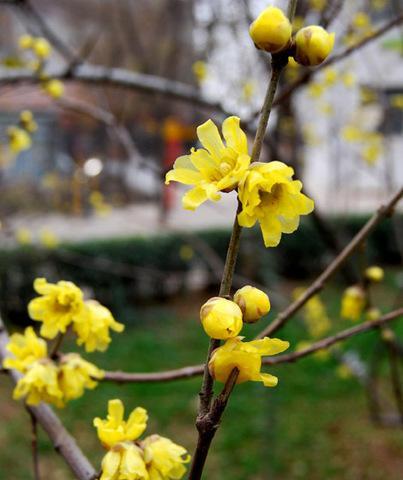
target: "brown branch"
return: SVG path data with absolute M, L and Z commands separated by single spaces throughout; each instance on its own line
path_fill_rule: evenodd
M 59 418 L 48 405 L 42 403 L 37 406 L 25 406 L 28 410 L 42 427 L 50 439 L 56 451 L 62 456 L 78 480 L 95 480 L 97 477 L 97 473 L 77 444 L 75 440 L 67 431 L 64 427 Z M 8 355 L 6 348 L 9 338 L 5 327 L 0 317 L 0 360 L 1 364 Z M 15 370 L 10 369 L 8 372 L 15 383 L 23 376 Z
M 403 196 L 403 188 L 401 188 L 385 205 L 381 206 L 378 210 L 368 221 L 342 251 L 330 264 L 305 292 L 294 302 L 277 316 L 275 320 L 259 333 L 258 338 L 271 335 L 284 325 L 310 298 L 321 290 L 329 279 L 361 244 L 372 231 L 380 222 L 383 218 L 391 214 L 394 207 Z
M 34 480 L 40 480 L 39 464 L 38 451 L 38 438 L 37 425 L 37 421 L 35 417 L 29 409 L 28 412 L 30 416 L 31 424 L 31 446 L 33 465 Z

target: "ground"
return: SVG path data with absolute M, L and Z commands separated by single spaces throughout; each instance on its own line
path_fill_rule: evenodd
M 354 378 L 342 379 L 336 375 L 337 362 L 333 359 L 322 361 L 311 358 L 293 364 L 268 369 L 280 378 L 278 387 L 270 389 L 256 383 L 243 384 L 237 387 L 222 421 L 222 426 L 215 440 L 204 478 L 226 480 L 291 480 L 302 479 L 317 480 L 332 479 L 399 480 L 403 469 L 403 433 L 401 429 L 388 429 L 377 427 L 370 422 L 364 390 Z M 201 362 L 205 355 L 207 339 L 199 326 L 197 310 L 203 298 L 188 298 L 186 303 L 176 298 L 168 304 L 147 306 L 138 309 L 135 318 L 120 319 L 129 324 L 124 334 L 115 335 L 108 353 L 91 354 L 86 357 L 101 367 L 137 371 L 151 371 Z M 147 433 L 158 433 L 171 438 L 193 451 L 195 443 L 194 419 L 200 378 L 172 383 L 116 385 L 103 383 L 59 412 L 71 432 L 77 436 L 78 443 L 98 468 L 103 452 L 92 426 L 94 416 L 105 416 L 108 398 L 122 398 L 128 410 L 140 405 L 148 410 L 150 417 Z M 0 480 L 31 479 L 29 418 L 20 404 L 10 400 L 12 384 L 4 375 L 0 380 Z M 66 480 L 73 477 L 42 433 L 40 439 L 41 470 L 43 479 Z M 345 349 L 358 351 L 365 358 L 369 356 L 379 336 L 373 332 L 349 341 Z M 299 317 L 277 335 L 281 338 L 289 339 L 293 346 L 307 335 Z M 338 318 L 340 288 L 336 286 L 325 295 L 333 319 Z M 386 287 L 378 296 L 387 307 L 393 296 Z M 350 326 L 350 322 L 337 320 L 332 327 L 336 330 Z M 246 335 L 250 338 L 260 325 L 247 328 Z M 70 348 L 74 345 L 70 339 L 66 345 Z M 271 313 L 264 323 L 274 317 Z

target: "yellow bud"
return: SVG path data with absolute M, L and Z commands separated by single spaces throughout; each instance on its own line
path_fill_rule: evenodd
M 22 35 L 19 39 L 19 47 L 22 49 L 28 49 L 32 48 L 33 44 L 33 37 L 29 35 Z
M 334 45 L 335 37 L 334 33 L 329 33 L 321 27 L 316 25 L 312 25 L 304 28 L 298 31 L 295 38 L 296 44 L 296 53 L 295 58 L 298 63 L 307 66 L 314 66 L 318 65 L 324 61 L 332 51 Z
M 264 50 L 271 53 L 275 53 L 285 49 L 289 44 L 291 39 L 292 27 L 290 22 L 281 9 L 274 7 L 268 7 L 262 12 L 250 26 L 249 33 L 257 48 Z
M 384 271 L 381 267 L 377 266 L 372 266 L 367 268 L 365 272 L 365 276 L 369 281 L 374 282 L 380 282 L 383 280 L 384 276 Z
M 269 298 L 266 293 L 252 286 L 244 286 L 235 293 L 234 298 L 234 302 L 241 308 L 243 315 L 243 321 L 247 323 L 255 323 L 263 316 L 267 314 L 270 310 L 271 305 L 270 304 Z
M 218 297 L 213 297 L 206 302 L 201 308 L 200 313 L 200 318 L 205 332 L 212 338 L 223 340 L 236 337 L 241 330 L 243 325 L 242 318 L 242 311 L 236 303 L 226 299 Z
M 369 321 L 373 321 L 377 320 L 381 317 L 381 313 L 379 309 L 375 307 L 371 307 L 373 308 L 368 309 L 365 315 L 366 315 L 366 319 Z
M 394 332 L 389 328 L 385 327 L 386 328 L 382 328 L 381 333 L 382 339 L 386 341 L 391 341 L 395 340 L 396 337 Z
M 32 48 L 37 57 L 43 59 L 47 58 L 50 54 L 51 50 L 51 47 L 48 41 L 44 38 L 38 38 L 34 40 L 33 39 L 33 43 Z
M 42 85 L 42 86 L 45 92 L 52 97 L 56 99 L 60 98 L 63 95 L 64 91 L 64 86 L 62 82 L 56 79 L 46 80 Z

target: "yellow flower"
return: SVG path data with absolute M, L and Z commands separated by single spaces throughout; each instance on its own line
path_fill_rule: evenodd
M 78 335 L 77 345 L 85 345 L 85 350 L 88 352 L 92 352 L 96 350 L 105 351 L 111 341 L 109 329 L 118 332 L 122 332 L 124 329 L 124 325 L 115 321 L 111 311 L 94 300 L 85 301 L 85 306 L 80 315 L 74 318 L 73 331 Z
M 277 385 L 278 381 L 277 377 L 269 374 L 260 372 L 261 366 L 261 357 L 264 355 L 274 355 L 285 351 L 289 346 L 289 342 L 274 338 L 274 339 L 266 337 L 262 339 L 249 342 L 242 342 L 242 337 L 237 337 L 227 340 L 225 344 L 214 351 L 209 363 L 209 367 L 210 373 L 214 379 L 220 382 L 225 383 L 235 367 L 240 371 L 236 382 L 237 384 L 249 381 L 258 381 L 263 382 L 264 386 L 273 387 Z
M 393 341 L 397 338 L 396 337 L 395 333 L 391 329 L 387 327 L 383 327 L 381 330 L 381 336 L 383 340 L 388 341 Z
M 21 125 L 27 132 L 32 133 L 36 131 L 38 127 L 34 119 L 32 112 L 28 110 L 25 110 L 20 113 L 20 121 Z
M 376 142 L 368 145 L 367 145 L 363 148 L 361 153 L 364 161 L 370 166 L 374 165 L 382 154 L 383 150 L 382 145 L 377 142 Z
M 271 307 L 269 298 L 266 293 L 257 288 L 247 285 L 236 291 L 234 295 L 234 302 L 241 308 L 243 315 L 243 321 L 247 323 L 254 323 L 269 312 Z
M 21 128 L 14 126 L 10 126 L 7 130 L 9 148 L 13 153 L 17 154 L 30 148 L 32 144 L 31 138 L 28 132 Z
M 42 82 L 42 87 L 43 91 L 53 98 L 56 99 L 61 98 L 64 93 L 64 87 L 63 83 L 59 80 L 55 79 L 52 79 Z
M 336 369 L 336 375 L 340 378 L 344 380 L 351 378 L 353 375 L 353 373 L 350 367 L 346 364 L 342 363 Z
M 324 84 L 327 86 L 333 86 L 337 81 L 338 76 L 337 72 L 334 68 L 328 67 L 327 67 L 324 72 L 323 74 L 324 78 Z
M 356 82 L 356 76 L 352 73 L 348 72 L 342 75 L 342 81 L 345 86 L 349 88 L 353 86 Z
M 170 439 L 156 435 L 151 435 L 142 442 L 142 446 L 144 450 L 144 457 L 149 475 L 149 480 L 175 480 L 183 478 L 186 472 L 185 464 L 190 461 L 190 456 L 185 448 L 172 442 Z
M 149 476 L 145 466 L 144 455 L 141 449 L 133 443 L 129 442 L 124 442 L 116 445 L 113 448 L 107 452 L 102 461 L 102 474 L 99 480 L 149 480 Z
M 341 135 L 343 139 L 349 142 L 358 142 L 362 140 L 364 136 L 364 132 L 360 129 L 359 128 L 354 126 L 355 125 L 347 125 L 341 130 Z
M 392 107 L 400 109 L 403 109 L 403 94 L 395 94 L 390 97 L 390 103 Z
M 26 228 L 22 227 L 18 229 L 17 229 L 15 233 L 15 235 L 17 242 L 21 245 L 28 245 L 32 243 L 32 235 L 30 230 Z
M 37 336 L 32 327 L 26 327 L 24 334 L 15 333 L 11 336 L 6 348 L 9 352 L 13 354 L 13 357 L 6 358 L 3 363 L 4 368 L 15 369 L 21 372 L 25 372 L 28 366 L 35 361 L 47 357 L 47 345 L 45 341 Z
M 188 185 L 195 185 L 192 189 L 185 194 L 182 200 L 185 209 L 194 210 L 207 199 L 215 201 L 220 199 L 220 191 L 230 191 L 237 187 L 250 163 L 247 147 L 247 137 L 240 127 L 240 118 L 232 116 L 223 121 L 222 130 L 226 144 L 225 146 L 215 124 L 209 120 L 197 128 L 197 135 L 204 148 L 198 149 L 192 149 L 190 155 L 181 156 L 175 161 L 174 169 L 169 171 L 166 176 L 166 184 L 175 181 Z
M 109 448 L 121 442 L 136 440 L 144 431 L 146 429 L 148 417 L 146 410 L 140 407 L 138 407 L 132 411 L 127 421 L 124 420 L 124 407 L 122 402 L 118 399 L 108 401 L 108 412 L 107 419 L 103 420 L 99 418 L 95 418 L 93 424 L 97 429 L 98 437 L 104 446 Z
M 28 49 L 32 48 L 34 40 L 32 36 L 27 34 L 21 36 L 18 41 L 19 47 L 22 49 Z
M 25 400 L 28 405 L 37 405 L 40 401 L 53 404 L 58 407 L 63 407 L 63 392 L 60 390 L 58 382 L 58 368 L 53 362 L 47 359 L 33 362 L 27 369 L 25 374 L 18 382 L 13 393 L 13 398 L 16 400 L 25 397 Z
M 381 267 L 377 266 L 370 266 L 372 267 L 368 267 L 365 271 L 365 276 L 369 281 L 374 282 L 380 282 L 383 280 L 384 276 L 384 271 Z
M 253 96 L 254 92 L 255 94 L 256 87 L 255 83 L 253 81 L 249 80 L 244 83 L 242 87 L 242 96 L 245 101 L 250 101 Z
M 299 63 L 306 66 L 314 66 L 318 65 L 324 61 L 332 51 L 334 45 L 335 37 L 334 33 L 329 34 L 326 30 L 321 27 L 316 25 L 305 27 L 297 32 L 295 39 L 296 43 L 296 51 L 295 60 Z
M 359 319 L 363 310 L 365 306 L 366 300 L 365 293 L 360 286 L 356 285 L 350 287 L 346 289 L 342 297 L 341 314 L 342 318 L 350 319 L 354 321 Z
M 84 360 L 78 353 L 70 353 L 63 356 L 60 363 L 58 379 L 59 381 L 59 387 L 63 393 L 64 400 L 67 401 L 81 397 L 84 393 L 84 389 L 93 389 L 97 386 L 97 382 L 93 379 L 102 379 L 104 375 L 103 371 L 99 369 L 93 364 Z
M 354 16 L 352 21 L 352 25 L 357 29 L 363 30 L 367 30 L 372 28 L 370 18 L 365 12 L 359 11 Z
M 313 98 L 317 98 L 321 97 L 325 90 L 325 89 L 324 85 L 316 82 L 311 82 L 308 86 L 308 90 L 309 96 Z
M 326 311 L 326 307 L 322 302 L 319 295 L 315 295 L 306 302 L 303 309 L 303 313 L 304 321 L 308 330 L 309 335 L 314 338 L 320 338 L 331 329 L 331 323 Z M 293 293 L 295 298 L 297 299 L 304 293 L 305 289 L 303 288 L 297 288 Z
M 381 316 L 381 312 L 378 308 L 374 307 L 373 307 L 369 309 L 365 312 L 366 320 L 370 321 L 374 321 L 379 319 Z
M 242 318 L 242 311 L 236 303 L 226 299 L 218 297 L 213 297 L 206 302 L 201 308 L 200 313 L 200 318 L 205 332 L 212 338 L 223 340 L 234 337 L 241 331 L 243 325 Z
M 53 249 L 57 247 L 59 243 L 57 236 L 51 231 L 46 229 L 43 229 L 40 233 L 40 240 L 43 246 L 44 246 L 49 249 Z
M 65 281 L 60 281 L 56 284 L 49 283 L 43 278 L 37 278 L 34 282 L 34 288 L 41 296 L 31 300 L 28 306 L 28 312 L 31 318 L 34 320 L 43 322 L 39 333 L 46 338 L 53 339 L 59 332 L 65 333 L 68 326 L 72 323 L 74 318 L 80 314 L 84 305 L 82 291 L 75 285 L 71 282 Z
M 301 193 L 302 183 L 298 181 L 292 181 L 293 169 L 281 162 L 274 161 L 267 163 L 261 163 L 257 162 L 252 165 L 243 179 L 239 187 L 239 198 L 242 204 L 242 210 L 238 217 L 238 221 L 241 226 L 251 228 L 258 221 L 262 230 L 264 241 L 266 247 L 273 247 L 279 244 L 282 233 L 292 233 L 298 228 L 300 215 L 305 215 L 311 213 L 314 207 L 313 201 Z
M 32 48 L 37 57 L 41 59 L 45 59 L 46 58 L 50 55 L 51 51 L 51 46 L 47 40 L 45 38 L 39 37 L 40 38 L 33 39 Z
M 292 27 L 289 20 L 279 8 L 270 6 L 263 11 L 250 26 L 249 32 L 251 37 L 257 48 L 264 50 L 271 53 L 276 53 L 286 48 L 289 44 L 291 39 Z
M 200 60 L 195 62 L 194 62 L 192 66 L 192 70 L 195 76 L 199 83 L 202 83 L 206 78 L 208 73 L 207 66 L 205 62 Z

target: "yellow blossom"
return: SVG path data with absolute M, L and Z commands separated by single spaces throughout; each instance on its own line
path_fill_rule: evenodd
M 67 401 L 81 397 L 83 394 L 85 389 L 93 389 L 97 386 L 97 382 L 93 379 L 100 379 L 104 377 L 104 372 L 96 367 L 95 365 L 85 360 L 78 353 L 69 353 L 71 354 L 64 355 L 61 360 L 58 375 L 59 387 L 63 394 L 63 399 Z
M 127 421 L 124 420 L 124 407 L 122 402 L 118 399 L 108 401 L 108 414 L 106 419 L 95 418 L 93 424 L 97 429 L 98 437 L 104 446 L 110 448 L 121 442 L 136 440 L 146 429 L 148 417 L 147 412 L 144 408 L 138 407 L 132 411 Z
M 242 89 L 242 96 L 245 101 L 250 101 L 256 89 L 256 86 L 254 82 L 252 81 L 247 81 L 243 84 Z
M 102 461 L 102 474 L 99 480 L 149 480 L 149 477 L 144 460 L 144 455 L 142 450 L 138 446 L 131 442 L 123 442 L 116 445 L 110 450 L 107 452 Z
M 395 94 L 390 97 L 390 103 L 392 107 L 400 109 L 403 109 L 403 94 Z
M 53 404 L 58 407 L 63 407 L 63 392 L 60 390 L 58 382 L 58 368 L 53 362 L 47 359 L 36 361 L 27 367 L 26 373 L 18 382 L 13 393 L 13 398 L 16 400 L 25 397 L 25 400 L 28 405 L 37 405 L 40 401 Z
M 271 6 L 262 11 L 262 12 L 251 25 L 249 31 L 251 37 L 257 48 L 264 50 L 271 53 L 276 53 L 286 48 L 289 44 L 291 39 L 292 27 L 289 20 L 279 8 Z
M 301 193 L 302 183 L 292 179 L 293 169 L 281 162 L 275 161 L 267 163 L 256 162 L 252 165 L 243 179 L 239 187 L 239 196 L 242 206 L 242 210 L 238 217 L 238 221 L 241 226 L 251 228 L 259 221 L 266 247 L 273 247 L 279 244 L 282 233 L 292 233 L 299 227 L 299 216 L 311 213 L 314 207 L 313 201 Z
M 17 241 L 20 245 L 28 245 L 32 243 L 32 234 L 30 230 L 26 228 L 22 227 L 17 229 L 15 233 L 15 237 Z
M 236 291 L 234 295 L 234 302 L 239 306 L 242 311 L 243 317 L 243 321 L 247 323 L 254 323 L 269 312 L 271 307 L 269 298 L 266 293 L 255 287 L 247 285 Z
M 382 281 L 384 277 L 384 271 L 381 267 L 377 266 L 369 266 L 365 271 L 365 276 L 369 281 L 378 283 Z
M 142 442 L 142 446 L 144 450 L 144 457 L 149 475 L 149 480 L 175 480 L 183 478 L 186 472 L 185 464 L 190 461 L 190 456 L 185 448 L 176 444 L 169 439 L 158 435 L 151 435 Z
M 24 373 L 29 365 L 35 361 L 47 357 L 47 345 L 45 341 L 37 336 L 32 327 L 27 327 L 24 332 L 24 334 L 16 333 L 12 334 L 6 348 L 14 357 L 8 357 L 4 360 L 3 365 L 4 368 L 15 369 Z
M 18 41 L 19 47 L 22 49 L 28 49 L 32 48 L 34 40 L 32 36 L 30 35 L 25 34 L 20 37 Z
M 348 72 L 344 74 L 343 74 L 341 78 L 344 85 L 348 88 L 349 88 L 355 85 L 356 81 L 356 76 L 352 73 Z
M 342 138 L 348 142 L 358 142 L 362 140 L 364 136 L 364 132 L 360 129 L 357 127 L 353 125 L 347 125 L 342 128 L 341 133 Z
M 327 86 L 333 86 L 337 81 L 338 76 L 337 72 L 334 68 L 328 67 L 327 67 L 324 72 L 323 74 L 324 80 L 324 84 Z
M 63 96 L 64 92 L 64 85 L 60 80 L 56 79 L 51 79 L 43 82 L 42 83 L 42 88 L 46 94 L 47 93 L 50 96 L 55 99 L 57 99 Z
M 361 87 L 360 90 L 360 97 L 361 103 L 365 105 L 365 104 L 374 103 L 378 101 L 378 96 L 377 92 L 373 89 L 368 87 Z
M 50 55 L 51 51 L 51 46 L 47 40 L 45 38 L 39 37 L 40 38 L 33 39 L 32 48 L 37 57 L 41 59 L 45 59 L 46 58 Z
M 353 375 L 353 373 L 350 367 L 346 364 L 342 363 L 336 369 L 336 375 L 340 378 L 344 380 L 351 378 Z
M 200 318 L 205 332 L 212 338 L 223 340 L 234 337 L 241 331 L 243 325 L 242 318 L 242 311 L 236 303 L 226 299 L 218 297 L 213 297 L 206 302 L 201 308 L 200 313 Z
M 341 315 L 343 318 L 350 319 L 354 321 L 359 319 L 363 310 L 365 306 L 366 300 L 365 293 L 361 287 L 357 285 L 355 285 L 346 289 L 342 296 Z
M 309 96 L 311 96 L 313 98 L 319 98 L 324 93 L 325 89 L 324 85 L 316 82 L 311 82 L 308 86 L 308 90 Z
M 183 196 L 182 202 L 185 209 L 194 210 L 207 199 L 215 201 L 220 199 L 220 191 L 230 191 L 237 187 L 250 163 L 247 147 L 247 137 L 240 127 L 240 119 L 236 117 L 229 117 L 223 122 L 222 129 L 226 144 L 225 146 L 215 124 L 209 120 L 197 128 L 197 135 L 204 148 L 198 149 L 192 149 L 190 155 L 181 156 L 175 161 L 174 169 L 169 171 L 166 176 L 166 184 L 175 181 L 188 185 L 195 186 Z
M 378 308 L 374 307 L 371 307 L 371 308 L 367 310 L 365 314 L 366 318 L 366 320 L 370 321 L 374 321 L 379 319 L 381 316 L 381 312 Z
M 193 63 L 192 68 L 194 74 L 199 83 L 201 83 L 207 78 L 208 72 L 207 66 L 205 62 L 200 60 Z
M 47 229 L 43 229 L 40 233 L 40 240 L 43 246 L 47 248 L 52 249 L 56 248 L 59 244 L 59 241 L 56 235 L 51 231 Z
M 352 22 L 353 27 L 359 30 L 366 32 L 370 31 L 372 27 L 370 18 L 365 12 L 359 11 L 354 16 Z
M 298 63 L 307 66 L 314 66 L 318 65 L 324 61 L 332 51 L 334 45 L 335 37 L 334 33 L 329 33 L 321 27 L 316 25 L 312 25 L 304 28 L 298 31 L 295 38 L 296 46 L 296 53 L 295 58 Z
M 85 308 L 82 309 L 81 313 L 74 318 L 73 329 L 78 338 L 77 342 L 79 346 L 84 344 L 86 352 L 92 352 L 96 350 L 105 351 L 111 341 L 110 333 L 110 329 L 117 332 L 121 332 L 125 329 L 123 324 L 116 322 L 110 310 L 100 304 L 94 300 L 89 300 L 85 302 Z
M 289 346 L 289 342 L 274 338 L 274 339 L 266 337 L 262 339 L 249 342 L 243 342 L 241 337 L 237 337 L 227 340 L 225 344 L 214 351 L 209 363 L 209 367 L 210 373 L 214 379 L 225 384 L 233 369 L 237 368 L 239 372 L 236 383 L 238 384 L 248 381 L 258 381 L 263 382 L 264 386 L 273 387 L 277 385 L 278 381 L 277 377 L 266 373 L 261 373 L 261 357 L 265 355 L 274 355 L 285 351 Z
M 361 154 L 364 161 L 370 166 L 374 165 L 382 154 L 383 150 L 381 144 L 377 143 L 372 143 L 368 145 L 367 145 L 362 149 Z
M 28 132 L 21 128 L 14 126 L 10 126 L 7 130 L 8 139 L 9 147 L 12 152 L 16 154 L 20 153 L 22 151 L 27 150 L 31 147 L 32 143 L 31 138 Z
M 320 338 L 330 330 L 331 326 L 331 322 L 327 314 L 325 306 L 321 300 L 319 295 L 315 295 L 306 302 L 303 308 L 303 316 L 309 335 L 314 338 Z M 305 288 L 296 288 L 293 293 L 294 298 L 298 299 L 305 292 Z
M 20 113 L 20 123 L 21 125 L 27 132 L 32 133 L 36 131 L 38 127 L 34 119 L 32 112 L 28 110 L 25 110 Z
M 84 306 L 83 299 L 83 293 L 78 287 L 71 282 L 65 281 L 60 281 L 56 284 L 49 283 L 43 278 L 37 278 L 34 282 L 34 290 L 42 296 L 32 299 L 28 306 L 28 311 L 31 318 L 37 321 L 43 322 L 40 331 L 41 335 L 46 338 L 53 339 L 59 332 L 65 333 L 68 326 L 72 323 L 74 318 L 80 314 Z
M 383 327 L 381 330 L 381 335 L 383 340 L 388 341 L 393 341 L 397 338 L 396 337 L 395 333 L 391 329 L 387 327 Z

